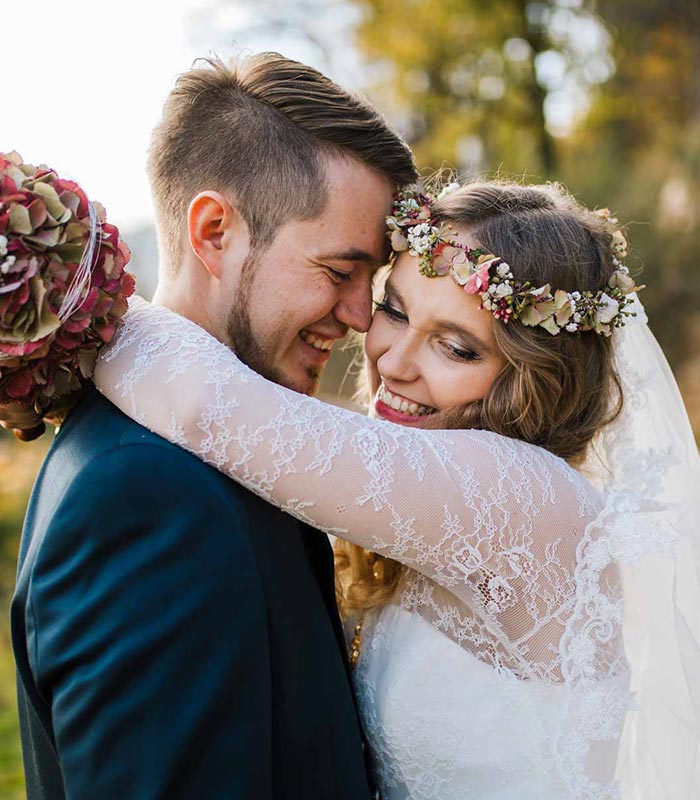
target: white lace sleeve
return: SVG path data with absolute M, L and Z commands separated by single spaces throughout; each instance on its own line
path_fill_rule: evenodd
M 549 602 L 543 595 L 543 574 L 551 594 L 567 592 L 578 534 L 591 515 L 589 486 L 561 460 L 533 446 L 482 431 L 424 431 L 373 419 L 306 397 L 268 381 L 251 371 L 227 348 L 195 324 L 167 310 L 137 300 L 112 346 L 101 356 L 95 375 L 96 385 L 109 400 L 146 427 L 186 449 L 283 510 L 316 527 L 415 568 L 469 603 L 477 596 L 487 611 L 501 611 L 521 600 L 527 583 L 534 605 Z

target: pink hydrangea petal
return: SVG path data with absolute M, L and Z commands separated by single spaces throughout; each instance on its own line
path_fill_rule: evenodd
M 63 180 L 48 168 L 25 165 L 17 154 L 0 154 L 0 233 L 8 239 L 7 252 L 17 259 L 0 278 L 0 352 L 4 357 L 0 371 L 3 387 L 0 398 L 7 397 L 6 386 L 12 377 L 15 395 L 30 403 L 40 402 L 47 408 L 53 397 L 80 387 L 80 379 L 90 373 L 100 342 L 111 340 L 117 328 L 117 321 L 127 310 L 127 298 L 134 293 L 134 280 L 124 269 L 131 256 L 116 227 L 107 224 L 104 209 L 95 202 L 93 207 L 103 227 L 103 236 L 94 262 L 90 291 L 82 306 L 63 322 L 56 315 L 75 275 L 91 230 L 88 199 L 78 184 Z

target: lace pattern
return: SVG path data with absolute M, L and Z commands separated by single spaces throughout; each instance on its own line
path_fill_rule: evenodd
M 430 626 L 437 636 L 457 646 L 468 660 L 488 668 L 530 729 L 524 758 L 511 760 L 510 781 L 525 781 L 517 772 L 529 764 L 529 782 L 544 769 L 546 776 L 536 786 L 556 785 L 572 798 L 617 798 L 613 759 L 630 703 L 627 666 L 621 636 L 623 609 L 619 561 L 629 561 L 654 548 L 669 546 L 669 531 L 650 524 L 647 536 L 630 535 L 627 512 L 648 502 L 655 468 L 667 454 L 649 453 L 648 484 L 633 492 L 622 486 L 606 496 L 560 459 L 536 447 L 483 431 L 428 431 L 404 428 L 333 407 L 266 381 L 243 365 L 229 350 L 191 322 L 142 302 L 135 303 L 113 345 L 101 356 L 96 373 L 97 387 L 134 419 L 185 448 L 283 510 L 320 529 L 397 560 L 412 568 L 393 605 Z M 389 641 L 397 643 L 380 618 L 374 621 L 357 674 L 360 703 L 386 791 L 401 785 L 407 798 L 450 798 L 441 776 L 447 772 L 438 762 L 451 748 L 434 746 L 435 765 L 407 783 L 411 766 L 401 760 L 402 747 L 385 726 L 377 681 L 362 666 Z M 603 458 L 608 465 L 618 454 L 610 447 Z M 632 446 L 619 438 L 616 447 Z

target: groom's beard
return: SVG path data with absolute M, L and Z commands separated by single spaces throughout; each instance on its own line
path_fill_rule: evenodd
M 266 352 L 254 335 L 249 312 L 255 278 L 262 253 L 253 251 L 248 257 L 242 267 L 241 276 L 241 284 L 227 322 L 227 333 L 228 339 L 237 356 L 249 367 L 262 376 L 278 384 L 303 393 L 316 393 L 298 386 L 279 368 L 270 363 L 270 354 Z M 308 376 L 316 387 L 320 376 L 320 372 Z

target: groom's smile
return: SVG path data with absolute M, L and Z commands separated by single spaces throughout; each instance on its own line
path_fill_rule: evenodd
M 330 158 L 325 167 L 328 200 L 320 216 L 312 220 L 294 221 L 282 226 L 270 246 L 248 265 L 249 283 L 239 297 L 229 319 L 229 337 L 239 356 L 254 369 L 274 381 L 305 394 L 315 394 L 334 342 L 345 337 L 350 329 L 367 332 L 371 319 L 371 292 L 373 275 L 388 258 L 384 219 L 392 204 L 392 187 L 387 179 L 352 159 Z
M 322 351 L 330 351 L 334 343 L 335 339 L 334 337 L 329 338 L 325 338 L 321 335 L 318 335 L 312 332 L 303 330 L 299 334 L 301 339 L 307 344 L 317 350 Z
M 330 357 L 332 347 L 336 340 L 343 338 L 345 334 L 342 336 L 326 337 L 303 329 L 299 334 L 299 338 L 302 343 L 302 347 L 305 351 L 305 355 L 311 364 L 316 364 L 321 370 Z

